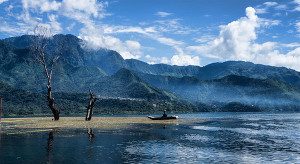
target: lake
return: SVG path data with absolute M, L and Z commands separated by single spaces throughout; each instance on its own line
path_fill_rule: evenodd
M 53 131 L 45 131 L 22 134 L 9 134 L 5 133 L 5 127 L 2 128 L 0 151 L 0 164 L 19 163 L 118 163 L 300 163 L 300 113 L 199 113 L 195 114 L 178 114 L 181 119 L 205 119 L 205 121 L 198 123 L 193 123 L 186 125 L 165 125 L 145 124 L 133 125 L 126 128 L 110 130 L 104 129 L 56 129 Z

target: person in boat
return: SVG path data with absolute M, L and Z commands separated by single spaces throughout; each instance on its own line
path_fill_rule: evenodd
M 167 117 L 166 110 L 163 111 L 164 113 L 162 117 Z

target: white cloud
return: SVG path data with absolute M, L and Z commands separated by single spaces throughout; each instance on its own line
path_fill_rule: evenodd
M 181 34 L 189 34 L 193 32 L 195 32 L 198 30 L 194 30 L 188 27 L 184 26 L 179 22 L 183 20 L 182 19 L 176 18 L 177 19 L 161 20 L 156 21 L 153 23 L 157 23 L 154 26 L 157 31 L 166 33 Z
M 9 25 L 7 22 L 3 21 L 4 22 L 0 22 L 0 30 L 1 32 L 5 32 L 11 34 L 12 34 L 19 31 L 19 30 Z
M 159 33 L 155 30 L 155 27 L 147 27 L 145 28 L 133 26 L 116 26 L 106 25 L 102 25 L 103 30 L 105 34 L 109 34 L 124 33 L 136 33 L 143 34 L 147 36 L 149 36 L 155 33 Z
M 142 34 L 159 42 L 160 43 L 173 47 L 185 44 L 181 41 L 179 41 L 165 37 L 160 33 L 168 28 L 174 31 L 180 32 L 180 30 L 186 32 L 187 30 L 178 23 L 179 19 L 169 20 L 165 22 L 159 22 L 160 26 L 151 26 L 146 28 L 130 26 L 121 26 L 97 25 L 95 20 L 100 19 L 108 15 L 105 10 L 108 4 L 107 2 L 99 2 L 96 0 L 64 0 L 60 2 L 56 1 L 44 0 L 40 1 L 36 0 L 24 0 L 22 1 L 24 12 L 19 18 L 23 20 L 27 24 L 34 27 L 39 22 L 46 20 L 38 20 L 37 17 L 32 17 L 30 12 L 41 12 L 39 13 L 54 11 L 68 18 L 76 21 L 76 23 L 80 23 L 84 26 L 80 30 L 79 36 L 86 41 L 86 47 L 95 49 L 106 48 L 118 51 L 125 59 L 132 58 L 138 58 L 142 55 L 140 42 L 132 41 L 122 41 L 118 38 L 109 35 L 111 34 L 122 33 L 137 33 Z M 61 24 L 57 21 L 59 16 L 51 13 L 48 17 L 49 22 L 45 24 L 50 24 L 52 29 L 55 33 L 62 32 Z M 159 16 L 165 17 L 170 15 L 173 13 L 158 12 Z M 75 25 L 74 23 L 65 29 L 71 30 Z
M 89 26 L 93 25 L 93 21 L 92 18 L 100 19 L 110 14 L 105 12 L 105 8 L 108 4 L 108 2 L 99 2 L 96 0 L 64 0 L 60 1 L 52 0 L 22 0 L 22 4 L 23 10 L 22 14 L 17 18 L 33 28 L 40 22 L 45 22 L 45 20 L 39 19 L 36 17 L 32 17 L 30 13 L 41 13 L 48 12 L 49 16 L 48 17 L 49 21 L 48 23 L 52 25 L 53 31 L 60 32 L 63 30 L 60 25 L 61 24 L 57 21 L 57 16 L 53 16 L 53 11 L 64 16 L 68 18 L 73 19 L 83 24 L 87 28 L 92 29 Z M 68 29 L 72 29 L 70 25 Z
M 9 5 L 9 6 L 5 8 L 5 10 L 9 16 L 12 16 L 13 15 L 11 11 L 14 7 L 13 5 Z
M 246 13 L 247 17 L 243 17 L 236 21 L 232 22 L 225 26 L 222 26 L 222 31 L 221 29 L 219 38 L 213 41 L 211 46 L 212 46 L 213 53 L 211 54 L 221 54 L 225 57 L 230 58 L 228 59 L 245 60 L 249 60 L 254 57 L 250 54 L 249 53 L 251 49 L 250 46 L 252 41 L 254 41 L 257 37 L 255 32 L 255 28 L 259 27 L 258 21 L 258 17 L 255 15 L 255 11 L 252 7 L 248 7 L 247 9 L 246 7 Z
M 128 40 L 125 42 L 128 48 L 134 50 L 139 50 L 141 48 L 140 43 L 135 41 Z
M 184 53 L 182 49 L 178 47 L 173 47 L 177 50 L 178 54 L 173 56 L 171 59 L 171 64 L 174 65 L 184 66 L 191 65 L 196 65 L 200 66 L 200 58 L 197 56 L 191 56 Z
M 161 59 L 159 58 L 153 57 L 149 55 L 146 55 L 145 58 L 152 61 L 157 61 Z
M 51 2 L 47 1 L 43 1 L 45 2 L 41 4 L 41 8 L 40 8 L 42 12 L 46 12 L 54 10 L 55 11 L 56 11 L 60 8 L 61 4 L 60 2 L 53 1 Z
M 263 26 L 266 27 L 276 26 L 280 24 L 282 22 L 279 20 L 274 20 L 263 18 L 259 18 L 258 20 L 259 22 L 258 23 Z
M 298 32 L 300 32 L 300 21 L 295 24 L 297 31 Z
M 184 44 L 184 42 L 175 40 L 171 38 L 164 37 L 157 32 L 154 27 L 148 27 L 146 28 L 130 26 L 113 26 L 103 25 L 100 27 L 95 27 L 94 23 L 89 21 L 90 25 L 88 27 L 86 24 L 86 28 L 81 29 L 82 34 L 80 36 L 90 44 L 89 48 L 97 49 L 101 47 L 103 48 L 107 48 L 115 50 L 119 52 L 125 59 L 132 58 L 140 58 L 142 54 L 141 50 L 140 52 L 141 47 L 139 43 L 134 41 L 127 41 L 124 43 L 115 37 L 109 36 L 106 34 L 127 33 L 137 33 L 142 34 L 146 36 L 159 42 L 159 43 L 173 47 L 175 46 L 179 46 Z M 110 41 L 109 44 L 105 42 Z M 162 61 L 166 62 L 166 60 Z M 96 35 L 97 37 L 93 36 Z
M 294 0 L 294 3 L 298 4 L 297 5 L 295 9 L 293 10 L 298 11 L 300 11 L 300 0 Z
M 38 9 L 42 12 L 46 12 L 54 10 L 55 11 L 57 11 L 61 6 L 61 2 L 51 1 L 51 2 L 48 0 L 22 0 L 23 8 L 26 10 L 30 9 L 30 8 L 38 10 Z
M 300 46 L 292 51 L 291 51 L 287 54 L 287 56 L 297 56 L 299 58 L 300 57 Z M 298 59 L 298 62 L 299 62 L 299 59 Z M 299 64 L 299 63 L 298 63 Z M 298 67 L 299 67 L 299 66 Z
M 159 11 L 161 12 L 158 12 L 155 14 L 161 17 L 166 17 L 172 15 L 174 13 L 163 12 Z
M 217 59 L 221 59 L 222 58 L 218 55 L 220 54 L 214 54 L 212 51 L 212 42 L 209 43 L 204 45 L 194 46 L 189 46 L 186 48 L 190 55 L 191 54 L 195 54 L 205 57 Z
M 96 0 L 64 0 L 61 2 L 45 0 L 40 1 L 38 0 L 22 0 L 24 11 L 25 12 L 21 15 L 20 19 L 34 27 L 38 22 L 33 19 L 30 14 L 31 9 L 41 12 L 58 11 L 58 13 L 68 18 L 76 21 L 76 23 L 80 23 L 84 26 L 80 30 L 79 37 L 85 41 L 84 47 L 88 48 L 93 49 L 105 48 L 114 50 L 120 53 L 124 59 L 135 58 L 135 59 L 139 58 L 143 54 L 140 50 L 141 46 L 139 42 L 128 40 L 123 42 L 118 38 L 112 36 L 106 35 L 108 30 L 108 33 L 112 31 L 119 32 L 136 32 L 145 33 L 145 31 L 149 32 L 153 32 L 153 29 L 147 29 L 147 30 L 131 27 L 133 28 L 118 28 L 112 29 L 106 28 L 106 32 L 102 27 L 95 25 L 95 20 L 100 19 L 110 14 L 106 13 L 105 9 L 109 2 L 99 2 Z M 58 15 L 53 14 L 49 14 L 48 17 L 49 22 L 44 24 L 50 26 L 52 31 L 55 33 L 59 33 L 63 30 L 60 23 L 57 21 Z M 75 22 L 66 29 L 70 31 L 75 25 Z
M 145 56 L 145 57 L 148 61 L 149 64 L 158 64 L 156 63 L 162 60 L 162 58 L 158 57 L 153 57 L 148 54 L 148 55 Z
M 215 37 L 211 35 L 204 35 L 199 38 L 196 38 L 195 41 L 199 43 L 205 43 L 211 41 L 215 39 Z
M 145 34 L 148 33 L 144 30 L 146 29 L 142 29 L 141 27 L 132 27 L 128 26 L 130 27 L 117 26 L 115 30 L 114 28 L 113 32 L 112 30 L 111 33 L 136 33 Z
M 171 59 L 171 64 L 173 65 L 184 66 L 191 65 L 195 65 L 200 66 L 200 58 L 197 56 L 191 57 L 193 56 L 187 55 L 174 55 Z
M 1 19 L 0 17 L 0 31 L 3 32 L 7 33 L 10 35 L 8 36 L 22 35 L 26 33 L 30 27 L 25 24 L 21 23 L 18 23 L 16 27 L 16 25 L 13 25 L 6 21 Z
M 150 33 L 157 33 L 156 29 L 154 28 L 156 27 L 147 27 L 146 29 L 145 27 L 145 32 Z
M 81 17 L 82 13 L 84 15 L 92 16 L 95 18 L 101 18 L 105 16 L 106 15 L 104 12 L 105 8 L 108 4 L 108 2 L 99 2 L 96 0 L 63 0 L 62 4 L 63 6 L 64 12 L 69 13 L 66 15 L 75 14 L 75 18 L 77 13 Z
M 120 53 L 120 54 L 124 59 L 128 59 L 132 58 L 137 59 L 141 57 L 140 54 L 141 54 L 140 49 L 139 50 L 140 45 L 138 42 L 132 41 L 127 41 L 124 43 L 119 39 L 115 37 L 102 35 L 92 35 L 94 36 L 88 35 L 80 35 L 79 37 L 85 41 L 86 43 L 84 46 L 87 48 L 93 49 L 98 50 L 96 49 L 104 48 L 114 50 Z
M 287 55 L 291 55 L 300 57 L 300 45 L 298 48 L 294 49 L 294 50 L 289 52 Z
M 266 5 L 268 7 L 274 6 L 278 4 L 277 2 L 265 2 L 264 5 Z
M 50 14 L 49 16 L 48 14 L 49 23 L 51 27 L 52 32 L 55 34 L 61 33 L 63 30 L 60 23 L 58 22 L 57 21 L 58 15 Z
M 170 60 L 166 57 L 162 57 L 160 63 L 167 64 L 171 63 L 170 62 Z
M 170 61 L 167 57 L 153 57 L 149 55 L 146 55 L 145 58 L 149 61 L 148 63 L 154 64 L 158 62 L 165 64 L 169 64 L 182 66 L 193 65 L 200 65 L 200 58 L 197 56 L 192 56 L 188 55 L 183 52 L 182 48 L 176 47 L 177 46 L 173 47 L 177 52 L 177 54 L 173 56 L 172 57 Z
M 275 9 L 280 10 L 286 10 L 287 8 L 287 6 L 285 5 L 279 5 L 275 7 Z
M 73 29 L 76 24 L 74 21 L 70 26 L 66 27 L 67 30 L 70 31 Z
M 296 43 L 282 44 L 280 45 L 283 47 L 291 48 L 300 47 L 300 43 L 294 42 Z
M 276 48 L 278 47 L 278 43 L 274 42 L 266 42 L 262 44 L 255 43 L 257 38 L 256 31 L 261 27 L 266 25 L 265 20 L 261 21 L 262 19 L 258 18 L 255 12 L 255 10 L 251 7 L 246 8 L 246 13 L 247 17 L 243 17 L 224 26 L 221 26 L 221 30 L 218 38 L 204 45 L 194 46 L 190 46 L 186 49 L 199 55 L 220 58 L 220 61 L 231 60 L 235 60 L 250 61 L 255 63 L 271 65 L 276 66 L 282 66 L 298 70 L 300 70 L 300 48 L 298 43 L 287 44 L 280 46 L 290 47 L 290 48 L 294 47 L 295 49 L 286 54 L 281 54 Z M 268 25 L 273 25 L 279 23 L 273 23 L 268 20 Z
M 175 46 L 185 44 L 181 41 L 177 41 L 171 38 L 161 37 L 152 37 L 155 39 L 159 42 L 163 44 L 171 46 Z
M 144 54 L 140 51 L 141 47 L 141 46 L 139 42 L 130 40 L 126 40 L 128 41 L 125 41 L 125 46 L 127 47 L 128 51 L 135 55 L 136 57 L 134 58 L 139 58 L 140 56 L 140 55 Z
M 262 5 L 257 6 L 255 10 L 256 10 L 256 14 L 264 14 L 269 12 L 267 10 L 272 7 L 277 10 L 286 10 L 287 8 L 288 7 L 284 4 L 279 5 L 277 2 L 264 2 L 266 3 L 262 3 L 264 4 Z
M 9 0 L 0 0 L 0 4 L 4 3 L 5 2 Z
M 231 60 L 251 60 L 253 57 L 250 52 L 251 50 L 250 45 L 257 37 L 255 32 L 255 28 L 259 27 L 258 21 L 258 17 L 255 15 L 255 11 L 252 7 L 248 7 L 246 10 L 247 17 L 243 17 L 236 21 L 234 21 L 225 26 L 221 26 L 221 30 L 218 38 L 211 42 L 207 45 L 195 46 L 191 46 L 186 49 L 193 51 L 201 55 L 209 57 L 213 57 L 217 58 L 218 57 L 225 58 Z
M 265 8 L 257 8 L 256 11 L 257 14 L 263 14 L 267 13 L 267 9 Z
M 146 62 L 151 65 L 156 64 L 158 63 L 152 62 Z
M 155 64 L 159 63 L 168 64 L 170 63 L 170 60 L 166 57 L 153 57 L 149 55 L 147 55 L 144 57 L 148 60 L 148 64 Z
M 146 27 L 146 28 L 131 26 L 110 26 L 104 25 L 103 29 L 104 33 L 104 34 L 108 34 L 125 33 L 137 33 L 142 34 L 146 36 L 159 42 L 159 43 L 173 47 L 174 46 L 179 46 L 184 44 L 184 42 L 175 40 L 171 38 L 169 38 L 162 36 L 158 31 L 157 32 L 155 27 Z

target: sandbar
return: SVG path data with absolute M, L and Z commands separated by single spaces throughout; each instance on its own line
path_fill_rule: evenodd
M 36 132 L 43 131 L 49 131 L 53 129 L 64 129 L 71 128 L 69 129 L 84 128 L 101 128 L 105 129 L 124 128 L 138 124 L 147 124 L 170 125 L 180 125 L 206 121 L 205 120 L 195 119 L 187 119 L 165 120 L 152 120 L 146 117 L 93 117 L 91 121 L 85 121 L 85 117 L 62 117 L 57 121 L 53 121 L 53 118 L 49 117 L 27 117 L 25 118 L 2 118 L 2 122 L 0 126 L 2 129 L 2 133 L 14 131 L 14 129 L 18 131 Z

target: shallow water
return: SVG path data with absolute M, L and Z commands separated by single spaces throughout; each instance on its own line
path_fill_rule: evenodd
M 0 150 L 0 163 L 91 163 L 300 163 L 300 113 L 282 113 L 278 114 L 270 113 L 205 113 L 203 114 L 184 114 L 178 116 L 185 119 L 192 118 L 205 119 L 204 122 L 187 125 L 169 125 L 164 127 L 163 125 L 134 125 L 124 129 L 104 130 L 106 129 L 69 129 L 71 130 L 57 129 L 50 131 L 38 132 L 34 133 L 7 135 L 3 126 L 2 130 Z

